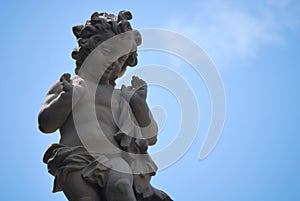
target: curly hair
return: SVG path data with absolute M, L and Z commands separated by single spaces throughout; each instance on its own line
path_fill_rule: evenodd
M 137 45 L 141 45 L 141 35 L 137 30 L 133 30 L 128 20 L 132 20 L 132 14 L 128 11 L 120 11 L 116 17 L 114 14 L 109 14 L 105 12 L 100 13 L 96 12 L 92 14 L 90 19 L 86 21 L 86 25 L 77 25 L 72 28 L 72 30 L 76 38 L 79 46 L 75 48 L 71 54 L 73 59 L 76 60 L 76 64 L 75 73 L 78 74 L 80 68 L 84 61 L 91 52 L 100 44 L 106 40 L 110 37 L 109 33 L 113 32 L 115 35 L 129 31 L 133 31 L 135 40 Z M 134 67 L 137 63 L 137 51 L 130 53 L 127 59 L 122 67 L 120 74 L 123 74 L 127 66 Z

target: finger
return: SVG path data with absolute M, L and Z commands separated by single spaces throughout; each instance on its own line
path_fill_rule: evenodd
M 132 76 L 132 81 L 136 81 L 135 82 L 141 79 L 137 76 Z
M 137 87 L 137 83 L 135 77 L 136 76 L 133 76 L 131 82 L 132 87 L 136 88 Z
M 62 75 L 60 78 L 60 82 L 66 81 L 65 80 L 65 79 Z
M 64 76 L 67 81 L 70 81 L 71 75 L 72 74 L 66 73 L 65 72 Z
M 132 81 L 139 85 L 146 85 L 146 82 L 142 79 L 138 78 L 140 77 L 134 76 L 132 77 Z
M 125 91 L 126 90 L 126 86 L 123 84 L 121 87 L 121 92 Z
M 139 85 L 139 80 L 142 80 L 140 79 L 136 76 L 133 76 L 131 82 L 131 83 L 134 88 L 138 88 L 140 84 Z
M 60 77 L 60 81 L 61 83 L 64 79 L 65 80 L 69 82 L 70 82 L 71 75 L 69 73 L 65 73 Z
M 61 83 L 62 87 L 64 91 L 68 91 L 68 92 L 72 91 L 73 85 L 68 82 L 66 80 L 65 81 L 63 77 L 63 81 Z

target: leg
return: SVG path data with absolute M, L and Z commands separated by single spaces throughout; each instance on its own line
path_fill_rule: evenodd
M 108 179 L 106 189 L 106 193 L 107 201 L 136 201 L 136 200 L 133 189 L 133 176 L 129 174 L 119 172 L 114 170 L 110 170 L 108 174 Z
M 82 178 L 80 170 L 69 174 L 68 175 L 63 187 L 63 191 L 65 195 L 69 201 L 101 201 L 100 194 L 100 190 L 98 186 L 93 184 L 91 184 L 86 181 Z

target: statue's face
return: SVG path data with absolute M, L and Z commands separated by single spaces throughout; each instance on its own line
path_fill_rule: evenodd
M 117 35 L 110 33 L 113 35 L 109 35 L 109 38 L 103 42 L 101 44 L 98 48 L 100 50 L 102 57 L 106 60 L 102 62 L 105 64 L 103 65 L 99 65 L 100 69 L 101 67 L 102 75 L 101 80 L 104 81 L 109 80 L 114 80 L 119 74 L 121 70 L 129 56 L 131 51 L 136 51 L 136 43 L 134 39 L 133 32 L 128 32 Z
M 129 31 L 117 35 L 110 31 L 105 33 L 102 37 L 96 35 L 91 37 L 93 41 L 92 44 L 95 44 L 95 48 L 88 56 L 85 61 L 85 65 L 81 68 L 81 72 L 82 72 L 90 76 L 93 80 L 110 81 L 114 80 L 119 74 L 126 61 L 131 53 L 132 52 L 136 51 L 137 46 L 134 37 L 133 32 Z
M 110 81 L 117 77 L 121 71 L 122 67 L 126 61 L 129 55 L 128 54 L 121 57 L 120 57 L 109 66 L 106 68 L 101 78 L 102 82 L 103 81 L 109 80 Z

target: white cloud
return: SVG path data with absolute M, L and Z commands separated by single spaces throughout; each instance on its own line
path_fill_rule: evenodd
M 199 44 L 216 60 L 227 61 L 237 57 L 246 58 L 254 55 L 261 46 L 267 44 L 282 43 L 285 39 L 282 33 L 284 29 L 297 29 L 299 24 L 299 19 L 294 16 L 299 12 L 299 5 L 296 5 L 287 0 L 273 1 L 268 0 L 256 4 L 246 5 L 229 3 L 225 3 L 225 1 L 212 1 L 199 4 L 199 14 L 194 13 L 186 18 L 183 16 L 173 18 L 167 21 L 167 27 L 173 30 L 180 30 L 179 32 L 184 34 L 194 40 Z

